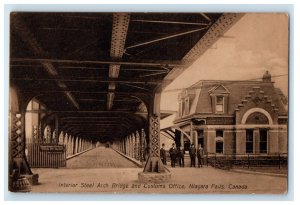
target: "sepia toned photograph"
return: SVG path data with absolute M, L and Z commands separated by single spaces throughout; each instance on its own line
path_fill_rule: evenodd
M 157 13 L 59 12 L 16 12 L 10 12 L 9 33 L 9 95 L 8 177 L 8 191 L 13 192 L 46 193 L 177 194 L 273 194 L 282 195 L 288 193 L 288 141 L 289 17 L 288 13 L 229 13 L 211 12 L 185 13 Z

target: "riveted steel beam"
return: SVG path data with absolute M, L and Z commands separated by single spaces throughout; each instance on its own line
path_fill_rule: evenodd
M 224 33 L 232 27 L 244 14 L 242 13 L 225 13 L 221 15 L 221 16 L 217 21 L 213 23 L 205 34 L 194 46 L 182 59 L 182 61 L 185 66 L 179 69 L 172 69 L 164 79 L 168 82 L 172 81 L 175 79 L 184 71 L 197 59 L 207 51 L 218 39 L 222 37 Z M 157 87 L 156 91 L 159 92 L 165 88 L 169 83 L 165 83 Z M 206 16 L 202 14 L 203 18 L 204 17 Z M 206 19 L 209 20 L 211 19 Z
M 35 38 L 34 36 L 24 22 L 16 17 L 17 16 L 12 16 L 11 20 L 12 22 L 13 27 L 17 32 L 20 36 L 24 42 L 26 42 L 29 47 L 35 55 L 40 56 L 47 56 L 47 54 Z M 52 63 L 45 61 L 40 61 L 41 64 L 49 75 L 52 76 L 57 76 L 58 74 L 57 70 L 55 68 Z M 69 92 L 64 92 L 65 95 L 70 102 L 78 109 L 79 109 L 79 105 L 76 101 L 72 94 Z M 63 82 L 57 81 L 56 82 L 59 87 L 64 87 L 65 89 L 66 85 Z
M 130 18 L 130 14 L 126 13 L 114 13 L 113 16 L 112 37 L 111 42 L 110 57 L 113 58 L 122 58 L 124 52 L 125 42 L 126 40 L 129 23 Z M 111 109 L 113 105 L 113 101 L 115 96 L 114 91 L 116 88 L 116 84 L 114 83 L 109 83 L 109 84 L 108 88 L 110 92 L 107 95 L 107 109 L 109 110 Z M 119 77 L 120 65 L 118 64 L 111 64 L 109 67 L 109 78 L 111 78 L 115 79 Z

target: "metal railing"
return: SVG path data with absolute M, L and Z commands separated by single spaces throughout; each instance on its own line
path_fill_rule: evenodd
M 276 167 L 279 169 L 284 168 L 282 167 L 287 167 L 288 157 L 287 153 L 269 154 L 225 154 L 211 153 L 207 153 L 205 157 L 205 163 L 206 163 L 208 167 L 209 165 L 216 168 L 227 169 L 235 168 L 238 167 L 242 168 L 261 167 Z
M 28 142 L 26 146 L 27 148 L 27 159 L 30 166 L 30 167 L 35 168 L 53 168 L 66 167 L 66 145 L 50 144 L 29 143 Z

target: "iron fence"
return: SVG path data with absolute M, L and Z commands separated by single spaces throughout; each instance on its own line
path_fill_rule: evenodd
M 287 153 L 269 154 L 223 154 L 211 153 L 207 153 L 205 163 L 206 163 L 208 167 L 209 165 L 216 168 L 226 169 L 237 168 L 248 168 L 248 169 L 252 167 L 276 167 L 279 169 L 284 168 L 282 167 L 287 167 L 288 157 Z
M 27 158 L 28 162 L 32 168 L 53 168 L 66 167 L 66 145 L 50 144 L 31 143 L 27 143 L 26 148 L 27 146 Z

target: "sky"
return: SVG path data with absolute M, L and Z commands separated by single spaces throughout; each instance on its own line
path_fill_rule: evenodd
M 178 110 L 178 89 L 186 88 L 201 80 L 249 80 L 261 78 L 266 70 L 273 76 L 271 80 L 275 82 L 275 87 L 280 88 L 285 95 L 288 96 L 288 39 L 289 35 L 288 30 L 288 23 L 289 17 L 283 13 L 247 13 L 239 21 L 224 34 L 224 37 L 221 38 L 188 68 L 169 85 L 165 89 L 162 93 L 161 102 L 161 110 Z

